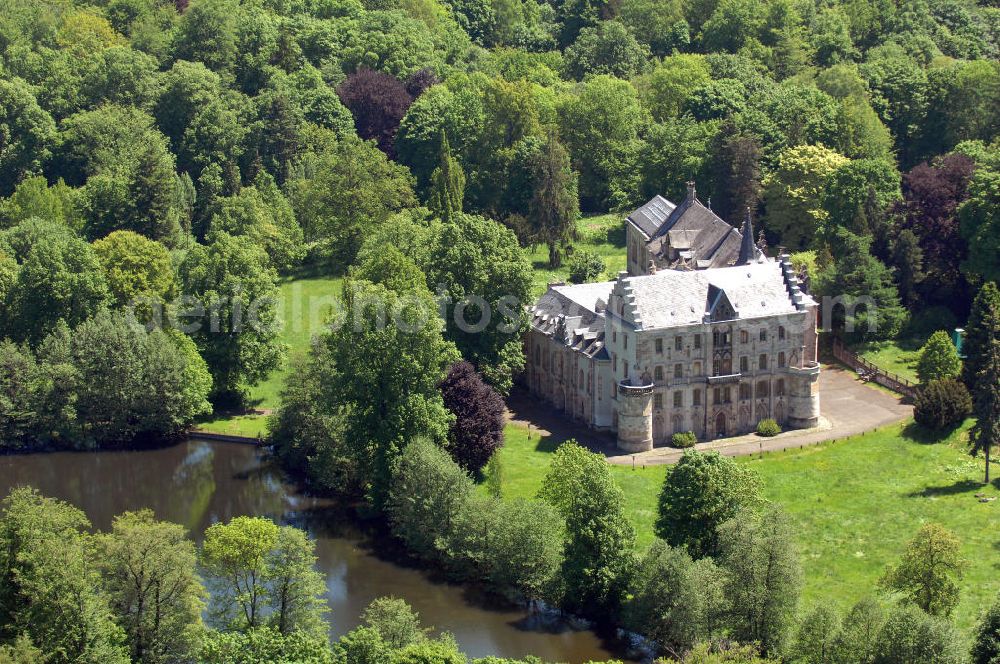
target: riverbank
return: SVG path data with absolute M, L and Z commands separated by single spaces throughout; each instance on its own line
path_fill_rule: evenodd
M 108 530 L 116 514 L 149 507 L 157 518 L 183 525 L 197 542 L 207 526 L 241 515 L 261 516 L 306 529 L 316 544 L 318 567 L 327 579 L 327 598 L 331 611 L 331 637 L 336 639 L 359 625 L 361 612 L 376 598 L 390 595 L 404 599 L 417 611 L 425 625 L 454 634 L 462 651 L 471 657 L 522 658 L 532 654 L 546 661 L 576 664 L 624 657 L 615 644 L 581 625 L 549 614 L 503 605 L 469 587 L 459 585 L 421 567 L 364 530 L 343 509 L 326 500 L 302 494 L 288 484 L 265 461 L 265 451 L 249 445 L 191 439 L 169 447 L 138 451 L 65 452 L 0 457 L 0 497 L 16 486 L 30 485 L 49 496 L 77 505 L 86 513 L 95 529 Z

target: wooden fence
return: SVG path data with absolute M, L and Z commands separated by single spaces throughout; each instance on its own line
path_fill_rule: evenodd
M 917 385 L 908 380 L 894 373 L 887 372 L 861 357 L 846 347 L 839 338 L 833 338 L 832 351 L 835 358 L 856 371 L 863 380 L 869 380 L 898 393 L 912 399 L 917 396 Z

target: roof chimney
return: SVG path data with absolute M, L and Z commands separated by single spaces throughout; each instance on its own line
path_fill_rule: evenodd
M 696 187 L 694 181 L 689 181 L 686 183 L 687 187 L 687 196 L 689 200 L 694 200 L 696 197 Z
M 745 219 L 741 231 L 742 236 L 739 256 L 736 265 L 748 265 L 754 262 L 756 257 L 756 247 L 754 241 L 750 207 L 747 207 Z

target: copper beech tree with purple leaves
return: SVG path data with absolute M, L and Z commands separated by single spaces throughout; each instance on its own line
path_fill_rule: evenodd
M 452 364 L 447 376 L 440 386 L 445 405 L 456 417 L 450 429 L 448 450 L 455 461 L 466 470 L 474 473 L 480 471 L 503 444 L 504 403 L 497 391 L 484 382 L 471 363 L 464 361 Z

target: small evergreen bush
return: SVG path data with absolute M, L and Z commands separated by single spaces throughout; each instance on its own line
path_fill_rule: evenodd
M 760 421 L 757 426 L 757 434 L 766 437 L 774 437 L 782 432 L 780 425 L 772 418 L 768 418 Z
M 965 385 L 958 380 L 951 378 L 946 378 L 932 381 L 921 388 L 914 405 L 914 419 L 920 424 L 931 429 L 942 429 L 957 425 L 972 413 L 972 400 L 969 392 Z
M 604 260 L 597 253 L 590 250 L 582 250 L 575 253 L 570 261 L 569 268 L 569 279 L 573 284 L 578 284 L 596 281 L 604 274 L 606 267 Z
M 694 432 L 689 431 L 687 432 L 680 432 L 672 434 L 671 439 L 671 446 L 678 448 L 689 448 L 694 447 L 697 442 L 697 438 Z

